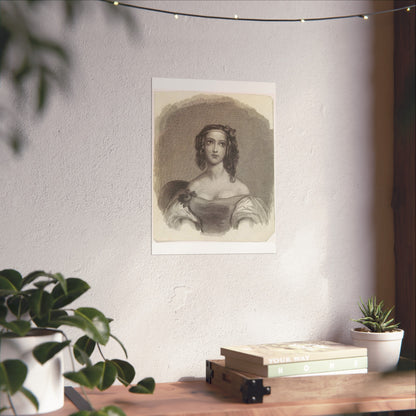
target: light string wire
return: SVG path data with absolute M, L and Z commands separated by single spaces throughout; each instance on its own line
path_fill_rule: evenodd
M 205 19 L 238 21 L 261 22 L 299 22 L 322 21 L 359 18 L 367 20 L 372 16 L 389 13 L 393 13 L 405 10 L 408 12 L 412 9 L 416 7 L 416 4 L 406 6 L 392 9 L 379 11 L 375 12 L 356 14 L 337 16 L 307 18 L 285 19 L 276 19 L 254 18 L 243 18 L 236 15 L 233 17 L 205 15 L 165 10 L 136 5 L 112 0 L 100 0 L 100 1 L 117 6 L 127 7 L 152 12 L 172 15 L 177 19 L 179 16 Z

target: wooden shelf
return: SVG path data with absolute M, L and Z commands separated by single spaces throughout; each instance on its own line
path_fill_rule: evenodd
M 96 409 L 112 404 L 121 407 L 127 416 L 267 416 L 324 415 L 344 413 L 361 413 L 415 409 L 415 371 L 404 371 L 385 376 L 379 374 L 355 375 L 337 384 L 329 383 L 331 376 L 290 378 L 281 379 L 271 388 L 276 390 L 276 394 L 271 395 L 262 404 L 245 404 L 234 394 L 221 387 L 206 383 L 205 380 L 169 383 L 157 383 L 155 393 L 151 395 L 130 394 L 124 386 L 114 386 L 103 392 L 93 391 L 89 393 L 89 399 Z M 48 415 L 55 416 L 66 416 L 78 410 L 67 399 L 63 408 Z

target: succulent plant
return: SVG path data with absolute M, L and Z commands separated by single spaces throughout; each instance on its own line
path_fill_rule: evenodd
M 383 301 L 377 302 L 376 296 L 372 296 L 374 297 L 369 298 L 365 304 L 360 298 L 359 307 L 361 311 L 363 316 L 358 319 L 353 319 L 353 321 L 360 323 L 366 327 L 372 332 L 378 332 L 378 333 L 391 331 L 399 328 L 399 323 L 395 323 L 393 318 L 388 319 L 390 315 L 394 308 L 394 306 L 387 310 L 383 309 L 384 303 Z

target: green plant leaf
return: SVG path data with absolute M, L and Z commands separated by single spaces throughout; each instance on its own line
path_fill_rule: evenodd
M 84 335 L 77 340 L 73 347 L 74 355 L 75 359 L 81 364 L 85 364 L 90 365 L 90 362 L 89 358 L 92 354 L 96 346 L 96 342 L 90 338 L 88 336 Z
M 47 277 L 48 275 L 48 273 L 44 271 L 33 271 L 24 277 L 23 281 L 22 286 L 23 287 L 33 282 L 40 277 Z
M 101 377 L 101 370 L 97 367 L 93 366 L 91 367 L 87 367 L 80 370 L 76 372 L 68 372 L 64 373 L 64 377 L 82 386 L 88 387 L 88 388 L 92 389 L 97 386 L 100 381 Z
M 396 323 L 394 323 L 394 318 L 388 319 L 394 307 L 393 307 L 386 311 L 383 309 L 384 305 L 384 301 L 377 302 L 376 296 L 371 296 L 365 304 L 360 298 L 359 308 L 362 314 L 362 318 L 352 320 L 365 326 L 372 332 L 383 332 L 390 331 L 394 329 L 397 329 L 399 325 Z
M 10 311 L 17 317 L 19 317 L 29 311 L 29 304 L 26 298 L 20 294 L 18 295 L 10 296 L 7 300 L 7 305 Z
M 43 271 L 35 271 L 27 275 L 23 280 L 23 286 L 33 282 L 40 277 L 45 277 L 50 280 L 42 280 L 39 282 L 34 283 L 37 288 L 43 288 L 51 284 L 55 283 L 59 283 L 65 294 L 67 291 L 67 281 L 61 273 L 50 273 Z
M 155 382 L 153 378 L 149 377 L 144 379 L 137 383 L 137 385 L 133 386 L 129 389 L 129 392 L 133 393 L 144 394 L 151 394 L 154 392 L 155 386 Z
M 44 290 L 46 287 L 51 285 L 55 283 L 54 282 L 53 280 L 45 280 L 43 281 L 39 281 L 34 283 L 34 285 L 37 289 Z
M 135 376 L 135 370 L 133 366 L 131 364 L 126 361 L 117 359 L 110 360 L 115 366 L 117 370 L 117 378 L 123 385 L 128 386 L 133 380 Z
M 57 285 L 52 291 L 51 294 L 54 299 L 53 308 L 56 309 L 61 308 L 71 303 L 78 298 L 90 288 L 90 287 L 86 282 L 81 279 L 77 278 L 66 278 L 67 290 L 66 294 L 61 285 Z
M 44 276 L 44 272 L 42 271 L 35 271 L 30 273 L 23 278 L 22 287 L 23 287 L 31 283 L 40 276 Z
M 52 358 L 64 348 L 71 343 L 69 340 L 62 342 L 47 342 L 40 344 L 34 348 L 32 352 L 37 361 L 43 364 Z
M 5 276 L 0 275 L 0 296 L 7 296 L 12 294 L 16 294 L 20 291 L 13 285 L 14 284 L 8 280 Z
M 7 279 L 16 289 L 16 290 L 20 290 L 22 286 L 23 279 L 20 273 L 17 271 L 13 269 L 5 269 L 1 271 L 0 272 L 0 276 L 1 276 Z
M 6 319 L 6 317 L 8 313 L 8 309 L 4 304 L 0 304 L 0 322 Z
M 85 307 L 83 308 L 79 308 L 74 311 L 75 316 L 83 318 L 88 324 L 85 331 L 88 336 L 99 344 L 106 345 L 109 339 L 110 331 L 109 323 L 107 319 L 103 313 L 94 308 L 89 308 Z
M 30 331 L 31 327 L 30 323 L 29 321 L 21 320 L 16 320 L 12 321 L 0 321 L 0 325 L 19 336 L 24 336 Z
M 67 294 L 67 281 L 61 273 L 57 273 L 53 274 L 53 279 L 57 279 L 56 280 L 60 285 L 64 293 Z
M 116 406 L 107 406 L 103 408 L 99 410 L 98 409 L 97 416 L 126 416 L 122 409 Z
M 4 391 L 7 392 L 11 395 L 15 394 L 18 390 L 22 387 L 27 375 L 27 367 L 22 361 L 13 359 L 14 360 L 6 360 L 0 363 L 0 391 Z
M 96 411 L 85 410 L 80 411 L 75 413 L 73 413 L 69 416 L 91 416 L 96 413 L 94 412 Z
M 126 416 L 122 409 L 116 406 L 107 406 L 103 408 L 98 410 L 83 410 L 72 414 L 69 416 Z
M 68 316 L 68 313 L 66 311 L 62 310 L 51 310 L 50 315 L 50 320 L 48 323 L 48 327 L 55 328 L 59 328 L 59 327 L 61 324 L 57 321 L 62 317 Z
M 116 378 L 117 374 L 117 370 L 114 364 L 113 365 L 111 361 L 106 360 L 106 361 L 96 363 L 94 366 L 95 367 L 99 369 L 101 373 L 101 375 L 98 385 L 97 383 L 97 388 L 101 391 L 108 389 L 114 382 Z
M 39 404 L 38 401 L 36 397 L 31 391 L 26 388 L 22 386 L 19 391 L 27 398 L 30 400 L 38 412 L 39 408 Z
M 92 308 L 82 308 L 75 310 L 74 316 L 64 316 L 51 323 L 56 326 L 65 325 L 76 327 L 84 331 L 87 336 L 99 344 L 105 345 L 109 338 L 109 326 L 106 319 L 102 313 Z
M 86 332 L 87 326 L 88 326 L 88 322 L 86 320 L 79 316 L 72 316 L 66 315 L 68 316 L 62 316 L 55 320 L 50 322 L 49 325 L 53 325 L 53 327 L 58 327 L 62 325 L 65 325 L 75 327 L 80 329 Z
M 41 290 L 37 290 L 39 291 L 35 291 L 29 299 L 30 314 L 34 322 L 39 326 L 48 326 L 50 318 L 50 314 L 53 302 L 52 296 L 48 292 Z

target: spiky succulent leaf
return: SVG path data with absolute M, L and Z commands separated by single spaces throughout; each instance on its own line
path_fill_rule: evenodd
M 372 332 L 384 332 L 391 331 L 399 327 L 399 323 L 394 323 L 394 318 L 388 319 L 390 315 L 394 308 L 393 306 L 387 311 L 383 309 L 384 305 L 384 301 L 377 302 L 376 296 L 372 296 L 374 297 L 369 298 L 365 304 L 360 298 L 359 308 L 363 316 L 358 319 L 354 319 L 353 321 L 360 323 L 368 328 Z

